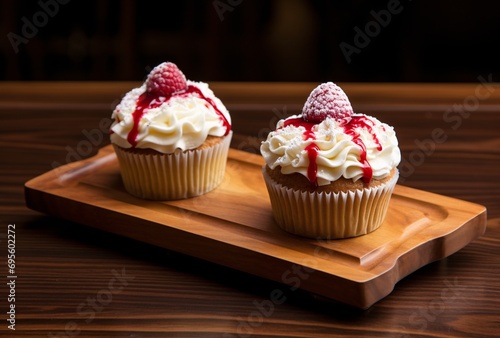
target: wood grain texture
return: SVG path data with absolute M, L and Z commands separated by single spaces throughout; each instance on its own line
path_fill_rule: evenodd
M 35 212 L 25 206 L 23 188 L 25 182 L 52 169 L 51 165 L 91 157 L 101 147 L 109 143 L 105 135 L 88 149 L 84 148 L 88 133 L 108 121 L 113 104 L 131 87 L 131 83 L 5 83 L 0 83 L 0 129 L 1 235 L 6 233 L 8 224 L 15 223 L 18 283 L 16 288 L 17 328 L 14 336 L 7 328 L 7 323 L 0 324 L 0 333 L 6 336 L 33 337 L 166 337 L 310 336 L 403 337 L 494 337 L 500 333 L 500 206 L 500 132 L 500 89 L 494 85 L 490 96 L 473 105 L 478 84 L 344 84 L 354 106 L 394 126 L 400 141 L 403 157 L 409 164 L 402 185 L 470 201 L 487 206 L 488 220 L 485 235 L 443 260 L 427 265 L 399 282 L 391 294 L 367 310 L 361 311 L 325 301 L 300 290 L 201 260 Z M 315 84 L 221 84 L 213 84 L 214 91 L 225 101 L 232 114 L 236 133 L 232 148 L 256 152 L 261 139 L 280 115 L 300 112 L 301 105 Z M 427 148 L 423 147 L 436 129 L 441 128 L 448 139 Z M 7 286 L 1 282 L 0 307 L 6 308 Z M 2 252 L 5 247 L 5 237 L 0 237 Z M 4 265 L 1 276 L 8 276 Z
M 46 214 L 86 225 L 203 259 L 272 280 L 289 287 L 300 288 L 329 299 L 365 309 L 390 293 L 396 282 L 424 265 L 456 252 L 484 233 L 486 225 L 486 209 L 480 205 L 402 186 L 396 186 L 384 224 L 377 230 L 365 236 L 333 241 L 308 239 L 288 234 L 278 228 L 273 220 L 271 208 L 262 175 L 263 160 L 261 156 L 231 149 L 228 160 L 224 181 L 215 190 L 195 198 L 162 202 L 139 199 L 128 194 L 121 181 L 117 158 L 110 145 L 100 149 L 97 156 L 57 168 L 27 182 L 25 194 L 28 207 Z M 289 269 L 303 270 L 303 275 L 283 274 Z

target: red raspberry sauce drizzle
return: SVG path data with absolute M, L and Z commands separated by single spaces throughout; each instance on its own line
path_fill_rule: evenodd
M 344 132 L 352 137 L 352 141 L 361 149 L 360 160 L 363 166 L 363 183 L 368 184 L 371 180 L 373 175 L 373 171 L 367 159 L 366 146 L 360 138 L 359 132 L 355 131 L 359 128 L 367 130 L 370 134 L 377 145 L 377 150 L 381 151 L 382 147 L 376 135 L 373 130 L 374 123 L 370 119 L 362 115 L 360 116 L 352 116 L 351 120 L 343 126 Z M 316 161 L 318 155 L 319 147 L 314 143 L 312 143 L 305 148 L 307 152 L 309 161 L 308 172 L 308 178 L 315 188 L 318 186 L 317 181 L 317 171 L 318 169 Z M 315 136 L 312 129 L 317 123 L 310 123 L 300 117 L 298 118 L 289 119 L 284 122 L 283 128 L 284 127 L 291 125 L 295 127 L 303 126 L 305 130 L 303 134 L 305 140 L 311 139 L 315 140 Z
M 374 123 L 369 119 L 365 116 L 353 116 L 349 123 L 344 126 L 344 132 L 352 137 L 353 142 L 357 144 L 361 148 L 360 161 L 364 167 L 362 167 L 363 173 L 363 182 L 366 184 L 370 183 L 373 175 L 373 171 L 371 166 L 367 160 L 367 154 L 365 145 L 361 139 L 359 134 L 356 130 L 357 128 L 361 128 L 365 129 L 369 132 L 377 146 L 377 150 L 381 152 L 382 147 L 376 135 L 373 130 Z
M 133 123 L 133 127 L 129 132 L 127 136 L 127 140 L 134 148 L 137 144 L 136 140 L 138 135 L 139 123 L 142 117 L 147 110 L 155 108 L 161 105 L 167 99 L 161 100 L 162 98 L 148 92 L 145 92 L 138 97 L 136 104 L 136 110 L 132 113 Z
M 218 108 L 214 101 L 203 94 L 200 89 L 193 85 L 189 85 L 185 91 L 177 92 L 167 97 L 159 96 L 152 94 L 149 92 L 145 92 L 138 97 L 136 104 L 136 110 L 132 113 L 133 125 L 127 136 L 127 141 L 134 147 L 136 147 L 139 127 L 139 122 L 147 110 L 159 107 L 162 104 L 169 101 L 173 97 L 185 97 L 193 92 L 200 98 L 204 100 L 214 108 L 226 129 L 224 136 L 230 132 L 231 126 L 229 122 L 222 112 Z
M 317 181 L 317 165 L 316 160 L 318 155 L 319 147 L 313 142 L 304 149 L 307 151 L 309 162 L 307 174 L 309 181 L 313 184 L 314 188 L 318 186 Z M 295 127 L 299 127 L 301 126 L 305 128 L 303 135 L 305 140 L 311 139 L 315 141 L 315 135 L 312 129 L 317 123 L 312 123 L 308 122 L 301 118 L 295 118 L 291 119 L 285 120 L 283 127 L 291 125 Z

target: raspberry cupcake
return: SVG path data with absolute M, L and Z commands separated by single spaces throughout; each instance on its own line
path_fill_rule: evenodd
M 362 114 L 354 114 L 348 98 L 341 88 L 331 82 L 320 84 L 313 90 L 307 100 L 300 115 L 295 115 L 279 121 L 276 130 L 271 132 L 262 144 L 260 149 L 266 163 L 263 168 L 263 175 L 269 194 L 274 217 L 277 224 L 287 232 L 311 238 L 334 239 L 353 237 L 367 234 L 377 229 L 384 221 L 390 198 L 398 178 L 397 166 L 401 159 L 397 138 L 393 128 L 373 117 Z
M 227 110 L 206 83 L 189 81 L 174 63 L 166 62 L 159 65 L 152 70 L 143 84 L 127 93 L 113 111 L 110 139 L 118 158 L 124 186 L 129 193 L 140 198 L 156 200 L 169 200 L 193 197 L 209 192 L 219 185 L 223 180 L 231 136 L 231 119 Z

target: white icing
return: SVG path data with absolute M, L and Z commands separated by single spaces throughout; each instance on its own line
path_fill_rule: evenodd
M 151 149 L 164 153 L 172 153 L 177 149 L 185 150 L 197 148 L 206 140 L 207 136 L 224 136 L 227 132 L 226 127 L 214 107 L 196 93 L 185 93 L 180 95 L 175 95 L 158 107 L 146 110 L 139 122 L 136 148 Z M 111 127 L 111 142 L 123 148 L 128 148 L 132 147 L 127 138 L 134 125 L 133 114 L 137 107 L 137 98 L 146 91 L 146 84 L 143 85 L 128 92 L 114 110 L 112 116 L 114 121 Z M 223 104 L 215 95 L 206 83 L 200 82 L 187 81 L 187 85 L 195 86 L 200 89 L 204 96 L 213 101 L 218 109 L 224 116 L 230 125 L 231 121 L 229 113 Z M 165 97 L 159 97 L 158 100 L 163 101 Z
M 360 158 L 362 152 L 359 146 L 353 141 L 353 137 L 345 133 L 342 125 L 332 118 L 328 118 L 313 127 L 314 139 L 304 139 L 305 128 L 301 126 L 297 127 L 292 125 L 284 126 L 286 120 L 301 117 L 296 115 L 279 121 L 276 130 L 271 132 L 261 146 L 260 151 L 270 169 L 280 166 L 283 174 L 299 173 L 307 177 L 309 164 L 309 158 L 306 148 L 312 143 L 316 144 L 319 149 L 316 161 L 317 167 L 317 182 L 320 186 L 329 184 L 342 177 L 356 181 L 363 178 L 364 173 L 363 169 L 364 165 Z M 360 114 L 354 114 L 353 116 L 364 116 L 373 122 L 372 130 L 380 144 L 381 150 L 377 149 L 379 145 L 369 131 L 363 128 L 357 128 L 359 138 L 366 147 L 366 158 L 373 171 L 373 178 L 382 179 L 388 176 L 392 169 L 400 163 L 401 156 L 397 138 L 393 128 L 375 118 Z

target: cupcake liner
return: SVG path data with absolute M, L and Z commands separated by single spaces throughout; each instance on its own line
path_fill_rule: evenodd
M 132 152 L 114 145 L 119 162 L 122 179 L 126 190 L 131 194 L 141 198 L 155 200 L 171 200 L 188 198 L 204 194 L 214 189 L 223 181 L 232 132 L 220 142 L 211 147 L 185 151 L 179 151 L 169 154 L 143 154 L 139 152 Z
M 331 193 L 319 192 L 321 193 L 296 190 L 286 187 L 276 182 L 268 175 L 264 165 L 263 174 L 269 194 L 274 218 L 279 227 L 288 232 L 305 237 L 320 239 L 338 239 L 358 236 L 370 233 L 380 227 L 385 218 L 391 196 L 399 176 L 398 170 L 388 183 L 377 186 L 354 191 Z

